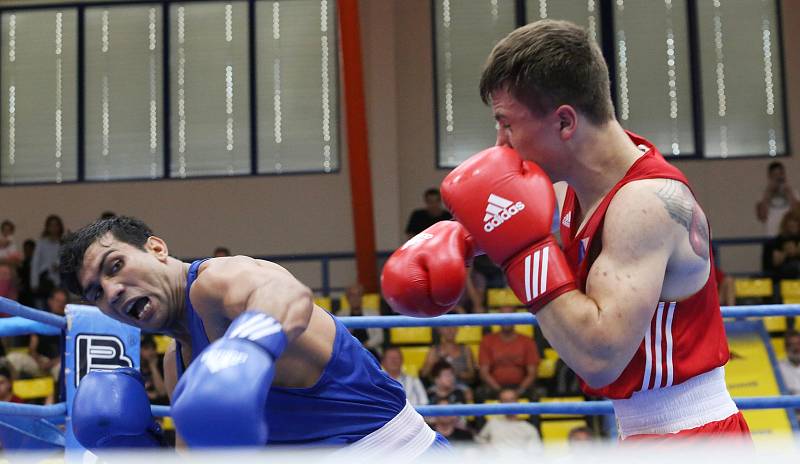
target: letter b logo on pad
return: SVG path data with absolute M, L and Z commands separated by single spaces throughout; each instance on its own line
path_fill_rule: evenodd
M 82 334 L 77 336 L 76 343 L 76 370 L 75 383 L 77 387 L 81 379 L 87 375 L 91 370 L 109 370 L 121 367 L 133 367 L 133 363 L 130 357 L 126 356 L 123 342 L 118 337 L 106 335 L 90 335 Z
M 502 225 L 506 221 L 525 208 L 525 204 L 519 201 L 515 203 L 500 196 L 494 194 L 490 194 L 486 208 L 485 215 L 483 219 L 484 225 L 484 229 L 487 233 L 491 232 Z

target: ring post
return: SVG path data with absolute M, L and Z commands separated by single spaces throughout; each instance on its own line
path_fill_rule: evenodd
M 81 305 L 68 305 L 66 310 L 67 326 L 65 349 L 66 375 L 66 392 L 67 412 L 65 437 L 67 462 L 81 462 L 85 449 L 78 443 L 73 434 L 71 418 L 72 406 L 78 384 L 82 378 L 92 370 L 107 370 L 123 367 L 139 368 L 140 360 L 140 330 L 105 316 L 96 307 Z

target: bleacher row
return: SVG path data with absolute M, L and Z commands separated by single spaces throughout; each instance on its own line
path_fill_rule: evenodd
M 735 283 L 736 304 L 765 304 L 769 303 L 800 304 L 800 280 L 783 280 L 777 283 L 768 278 L 736 278 Z M 434 339 L 431 327 L 389 329 L 389 343 L 400 347 L 404 360 L 404 369 L 408 375 L 418 375 Z M 551 414 L 542 416 L 541 426 L 542 438 L 546 441 L 563 440 L 571 428 L 586 425 L 585 419 L 573 416 Z M 55 380 L 50 377 L 33 378 L 13 381 L 13 392 L 25 401 L 40 401 L 52 394 L 55 387 Z M 764 325 L 770 336 L 772 346 L 778 360 L 785 358 L 783 335 L 787 329 L 788 318 L 781 316 L 762 317 Z M 487 294 L 487 305 L 490 311 L 503 306 L 522 306 L 510 289 L 488 289 Z M 469 345 L 477 362 L 479 353 L 479 346 L 484 332 L 482 327 L 459 327 L 455 341 Z M 544 380 L 552 378 L 556 372 L 558 354 L 552 348 L 545 348 L 542 354 L 537 377 Z M 380 294 L 364 294 L 362 302 L 365 315 L 376 315 L 380 313 Z M 155 336 L 158 353 L 164 354 L 170 341 L 167 336 Z M 334 307 L 332 297 L 316 297 L 314 303 L 327 310 Z M 517 325 L 515 331 L 533 338 L 535 334 L 533 325 Z M 346 298 L 342 297 L 337 301 L 340 315 L 348 315 L 350 309 Z M 556 398 L 540 398 L 541 402 L 558 401 L 582 401 L 583 397 L 560 397 Z M 795 319 L 794 328 L 800 328 L 799 316 Z M 492 326 L 491 331 L 499 331 L 499 326 Z M 164 428 L 171 428 L 171 423 L 166 423 Z M 529 400 L 521 399 L 523 403 Z

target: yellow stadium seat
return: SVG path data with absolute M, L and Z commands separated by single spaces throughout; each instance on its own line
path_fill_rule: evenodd
M 470 344 L 468 345 L 473 353 L 473 357 L 477 365 L 479 358 L 480 344 Z
M 365 310 L 372 310 L 379 311 L 380 307 L 380 294 L 376 293 L 367 293 L 362 296 L 362 308 Z M 341 295 L 339 301 L 341 310 L 350 312 L 350 305 L 346 295 Z
M 425 359 L 430 348 L 425 346 L 418 347 L 401 347 L 400 349 L 403 356 L 403 370 L 407 375 L 418 376 L 419 370 L 423 367 Z
M 19 347 L 11 347 L 6 349 L 6 350 L 8 354 L 13 353 L 19 353 L 26 354 L 29 352 L 29 348 L 26 346 L 21 346 Z
M 784 300 L 789 299 L 800 300 L 800 279 L 783 279 L 780 283 L 780 288 L 781 296 Z
M 479 326 L 472 326 L 468 327 L 459 327 L 456 336 L 456 343 L 463 344 L 469 344 L 478 343 L 482 340 L 483 328 Z
M 314 300 L 314 304 L 324 309 L 329 312 L 332 312 L 332 299 L 329 297 L 315 297 Z
M 557 352 L 551 348 L 545 348 L 543 355 L 537 370 L 537 377 L 541 379 L 548 379 L 553 377 L 556 373 L 557 363 L 559 358 Z
M 556 350 L 552 348 L 545 348 L 543 353 L 543 357 L 546 359 L 558 360 L 559 356 Z
M 583 402 L 584 398 L 580 396 L 572 396 L 570 397 L 544 397 L 539 400 L 543 403 L 564 402 Z M 541 419 L 573 418 L 577 415 L 564 414 L 542 414 Z
M 567 440 L 570 431 L 578 427 L 586 427 L 587 425 L 585 420 L 581 419 L 575 419 L 571 420 L 544 420 L 540 422 L 540 426 L 543 443 L 548 444 L 563 442 Z
M 771 333 L 778 332 L 785 332 L 787 328 L 787 322 L 785 316 L 767 316 L 762 318 L 766 330 Z
M 14 381 L 12 387 L 13 393 L 24 400 L 45 398 L 52 394 L 54 390 L 54 379 L 51 377 L 40 377 L 42 378 L 37 378 Z
M 154 335 L 154 340 L 156 344 L 156 349 L 159 354 L 164 354 L 172 340 L 169 336 L 161 335 Z
M 785 341 L 783 337 L 771 337 L 770 340 L 775 356 L 777 360 L 782 360 L 786 358 Z
M 752 279 L 744 278 L 737 278 L 735 281 L 735 296 L 738 298 L 762 298 L 771 297 L 773 294 L 773 289 L 772 280 L 768 278 L 756 278 Z
M 522 304 L 518 298 L 515 295 L 511 289 L 507 288 L 498 289 L 496 288 L 491 288 L 487 290 L 487 303 L 490 308 L 495 308 L 503 306 L 521 306 Z
M 432 329 L 429 327 L 399 327 L 390 329 L 390 343 L 395 345 L 412 344 L 432 344 Z
M 163 430 L 175 430 L 175 428 L 174 423 L 171 417 L 167 416 L 162 418 L 162 426 Z

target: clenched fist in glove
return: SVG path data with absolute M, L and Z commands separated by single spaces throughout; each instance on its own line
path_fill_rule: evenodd
M 474 155 L 451 172 L 441 183 L 442 198 L 453 215 L 470 233 L 479 247 L 498 265 L 502 266 L 510 286 L 518 298 L 534 312 L 559 295 L 576 288 L 575 280 L 563 254 L 550 231 L 555 207 L 555 197 L 551 180 L 535 163 L 522 160 L 514 150 L 508 147 L 496 146 Z

